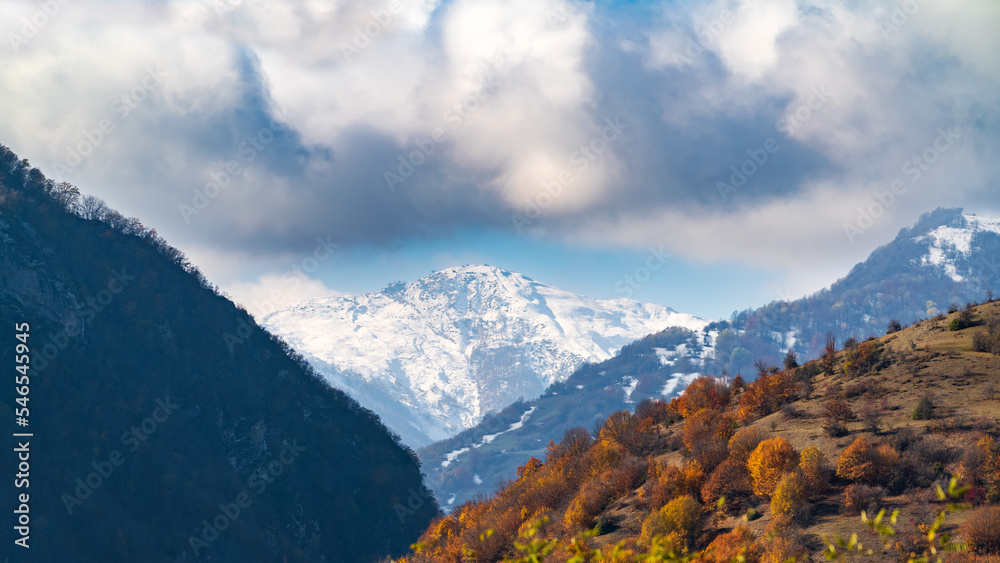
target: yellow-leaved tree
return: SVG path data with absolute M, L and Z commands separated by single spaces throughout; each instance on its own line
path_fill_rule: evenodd
M 762 441 L 749 456 L 747 464 L 752 480 L 754 494 L 771 497 L 782 475 L 786 472 L 794 469 L 798 462 L 798 456 L 793 446 L 781 436 Z

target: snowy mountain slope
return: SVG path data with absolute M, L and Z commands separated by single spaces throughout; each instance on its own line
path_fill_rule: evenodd
M 536 397 L 550 384 L 564 379 L 583 363 L 608 360 L 625 344 L 673 325 L 700 331 L 708 322 L 663 306 L 622 299 L 604 301 L 573 294 L 519 274 L 488 266 L 468 266 L 444 270 L 408 284 L 396 283 L 376 293 L 309 300 L 277 311 L 260 320 L 263 326 L 286 339 L 334 385 L 346 390 L 363 405 L 373 410 L 410 445 L 417 448 L 474 426 L 487 412 L 500 410 L 518 399 Z
M 981 233 L 990 233 L 1000 235 L 1000 219 L 990 218 L 985 218 L 969 214 L 961 214 L 948 224 L 935 228 L 926 235 L 916 237 L 914 241 L 928 243 L 928 253 L 922 257 L 921 264 L 943 269 L 946 275 L 956 282 L 963 282 L 967 278 L 958 272 L 959 262 L 967 260 L 973 251 L 973 240 Z

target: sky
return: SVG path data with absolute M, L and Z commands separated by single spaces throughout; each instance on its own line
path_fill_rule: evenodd
M 257 314 L 301 298 L 369 291 L 455 265 L 487 263 L 596 298 L 632 297 L 710 318 L 727 318 L 732 311 L 805 295 L 828 285 L 922 214 L 942 205 L 990 216 L 999 214 L 1000 4 L 992 0 L 749 0 L 590 2 L 563 0 L 375 0 L 344 1 L 268 0 L 0 0 L 0 141 L 55 180 L 70 182 L 162 234 L 226 292 Z

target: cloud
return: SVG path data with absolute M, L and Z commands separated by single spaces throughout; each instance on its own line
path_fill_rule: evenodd
M 1000 17 L 1000 6 L 987 0 L 944 3 L 823 0 L 780 0 L 598 4 L 566 0 L 343 1 L 329 2 L 243 0 L 220 12 L 208 2 L 96 0 L 86 6 L 68 3 L 24 44 L 0 46 L 0 104 L 13 110 L 0 115 L 0 140 L 54 176 L 105 119 L 115 125 L 65 177 L 151 225 L 182 248 L 257 255 L 275 265 L 290 253 L 309 252 L 317 236 L 330 236 L 344 245 L 394 245 L 407 240 L 448 236 L 473 226 L 583 244 L 665 245 L 682 256 L 708 260 L 738 260 L 785 269 L 820 263 L 826 255 L 855 261 L 878 239 L 937 205 L 995 206 L 1000 98 L 1000 41 L 989 26 Z M 849 241 L 842 231 L 873 198 L 902 176 L 909 187 L 860 239 Z M 933 143 L 939 128 L 962 127 L 967 133 L 917 181 L 908 180 L 901 167 Z M 37 5 L 0 3 L 1 35 L 22 34 Z M 719 189 L 765 146 L 776 146 L 734 192 Z M 150 70 L 164 77 L 147 89 L 141 87 Z M 230 267 L 253 279 L 261 273 L 234 263 Z
M 303 300 L 320 297 L 340 296 L 342 294 L 328 287 L 321 281 L 304 276 L 288 275 L 275 275 L 269 274 L 260 277 L 252 282 L 241 282 L 226 286 L 225 291 L 231 296 L 235 302 L 243 305 L 255 318 L 259 319 L 283 307 Z

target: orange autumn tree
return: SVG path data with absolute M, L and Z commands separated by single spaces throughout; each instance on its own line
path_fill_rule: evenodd
M 646 490 L 645 494 L 649 500 L 651 507 L 656 508 L 662 507 L 674 498 L 685 495 L 696 496 L 702 486 L 706 476 L 698 461 L 691 460 L 682 469 L 673 465 L 662 463 L 655 463 L 649 467 L 649 480 L 645 486 Z
M 892 470 L 900 463 L 900 454 L 890 446 L 884 444 L 876 446 L 867 441 L 864 436 L 859 436 L 855 441 L 843 451 L 837 462 L 837 476 L 847 479 L 873 485 L 882 484 L 890 477 Z
M 761 373 L 758 378 L 747 386 L 739 401 L 739 418 L 745 422 L 752 421 L 777 411 L 783 405 L 793 400 L 794 384 L 788 372 L 771 373 Z
M 703 409 L 722 410 L 729 402 L 732 392 L 731 386 L 721 379 L 707 376 L 700 376 L 690 383 L 685 389 L 682 395 L 677 402 L 677 408 L 685 420 Z
M 717 536 L 706 549 L 700 560 L 706 563 L 730 563 L 734 561 L 745 561 L 749 563 L 759 563 L 762 553 L 761 547 L 752 531 L 746 525 L 741 525 L 726 533 Z

